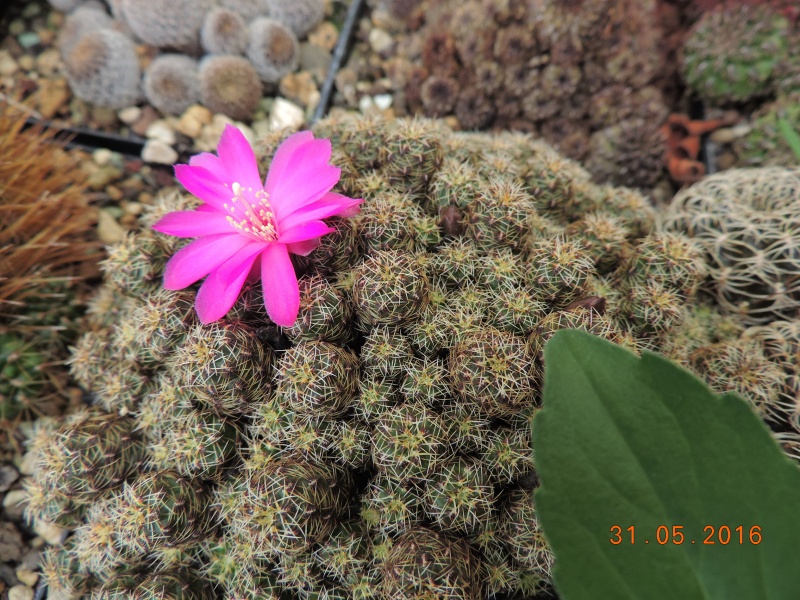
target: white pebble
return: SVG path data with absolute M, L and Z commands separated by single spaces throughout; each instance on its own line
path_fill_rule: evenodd
M 117 114 L 118 118 L 124 123 L 128 125 L 131 125 L 137 121 L 138 121 L 141 116 L 142 112 L 141 108 L 134 106 L 121 109 Z
M 15 73 L 19 67 L 11 54 L 8 50 L 2 50 L 0 53 L 0 76 L 9 76 Z
M 125 240 L 126 232 L 111 214 L 105 210 L 99 210 L 98 215 L 97 235 L 104 244 L 111 245 Z
M 99 166 L 103 166 L 107 165 L 111 162 L 114 153 L 110 150 L 106 148 L 99 148 L 92 153 L 92 157 L 94 162 Z
M 16 576 L 19 581 L 24 584 L 32 588 L 36 586 L 39 576 L 36 572 L 28 569 L 22 568 L 16 569 Z
M 385 30 L 375 27 L 370 31 L 368 39 L 370 46 L 374 52 L 380 54 L 389 50 L 394 42 L 392 36 Z
M 62 545 L 68 533 L 68 530 L 51 523 L 43 521 L 37 521 L 34 526 L 34 531 L 45 540 L 48 544 L 56 546 Z
M 33 600 L 34 596 L 34 590 L 26 585 L 17 585 L 12 587 L 8 591 L 8 600 Z
M 365 95 L 360 98 L 359 103 L 359 108 L 362 113 L 366 113 L 372 109 L 375 105 L 373 98 Z
M 24 454 L 18 466 L 19 472 L 23 475 L 32 475 L 34 471 L 37 458 L 38 454 L 36 450 L 30 450 Z
M 270 114 L 270 128 L 273 130 L 278 130 L 286 128 L 293 129 L 297 129 L 304 124 L 304 111 L 297 105 L 283 98 L 276 98 Z
M 150 140 L 156 140 L 162 142 L 167 145 L 171 145 L 176 142 L 175 131 L 165 120 L 161 119 L 153 122 L 146 130 L 146 137 Z
M 390 94 L 380 94 L 374 96 L 373 99 L 375 106 L 381 110 L 385 110 L 391 107 L 393 100 L 393 96 Z
M 145 144 L 141 153 L 142 160 L 146 162 L 151 163 L 170 165 L 174 164 L 178 159 L 178 153 L 169 144 L 157 139 L 149 139 Z
M 28 495 L 26 491 L 21 489 L 14 490 L 8 491 L 3 499 L 2 505 L 5 512 L 11 516 L 22 516 L 24 507 L 28 502 Z

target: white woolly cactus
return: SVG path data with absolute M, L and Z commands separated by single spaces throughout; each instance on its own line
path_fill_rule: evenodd
M 135 104 L 141 96 L 140 70 L 137 56 L 133 42 L 123 34 L 111 29 L 99 29 L 85 34 L 74 44 L 63 58 L 66 77 L 74 94 L 87 102 L 112 108 L 121 108 Z

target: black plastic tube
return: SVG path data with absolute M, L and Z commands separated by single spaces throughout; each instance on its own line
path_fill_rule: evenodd
M 90 151 L 102 148 L 133 157 L 139 157 L 144 146 L 146 140 L 138 136 L 127 137 L 83 128 L 61 127 L 55 124 L 31 117 L 26 120 L 25 129 L 36 126 L 42 127 L 46 130 L 53 129 L 57 132 L 55 138 L 64 143 L 67 148 L 79 148 Z
M 353 0 L 348 9 L 345 20 L 332 56 L 332 61 L 329 67 L 320 95 L 320 100 L 310 120 L 311 125 L 324 116 L 330 103 L 336 76 L 345 57 L 351 41 L 352 34 L 364 4 L 364 0 Z

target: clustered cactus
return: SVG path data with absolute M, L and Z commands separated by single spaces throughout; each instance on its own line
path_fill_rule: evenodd
M 487 2 L 480 0 L 425 0 L 419 1 L 387 0 L 378 4 L 409 28 L 391 49 L 381 51 L 387 61 L 371 56 L 365 39 L 363 54 L 355 53 L 349 66 L 366 77 L 375 77 L 375 64 L 382 64 L 395 92 L 395 110 L 435 117 L 455 116 L 463 130 L 490 129 L 514 129 L 538 134 L 568 157 L 582 161 L 592 156 L 586 167 L 601 181 L 651 190 L 662 180 L 663 137 L 659 130 L 668 112 L 662 92 L 661 74 L 667 70 L 662 50 L 667 20 L 660 18 L 662 8 L 656 0 L 637 2 L 613 0 L 570 2 Z
M 299 43 L 324 17 L 325 8 L 322 0 L 258 0 L 251 2 L 228 2 L 218 7 L 216 0 L 178 1 L 165 4 L 152 0 L 118 0 L 112 4 L 113 19 L 102 6 L 91 3 L 70 6 L 59 41 L 67 79 L 75 95 L 92 104 L 117 108 L 135 105 L 143 96 L 156 108 L 166 114 L 180 114 L 191 105 L 201 103 L 211 110 L 239 120 L 250 120 L 255 113 L 265 85 L 274 87 L 282 77 L 296 69 L 299 63 Z M 140 63 L 136 43 L 148 44 L 158 54 L 152 61 Z
M 714 106 L 735 102 L 744 102 L 754 98 L 764 97 L 774 93 L 782 65 L 792 54 L 791 25 L 789 20 L 772 7 L 753 3 L 726 2 L 720 4 L 702 15 L 686 39 L 683 50 L 683 77 L 692 90 L 703 100 Z
M 341 116 L 319 122 L 315 132 L 333 139 L 342 193 L 365 198 L 363 213 L 379 216 L 396 208 L 410 223 L 374 219 L 330 220 L 339 228 L 297 264 L 301 294 L 298 323 L 281 331 L 266 318 L 258 290 L 248 287 L 227 318 L 207 326 L 197 324 L 191 307 L 193 291 L 162 291 L 157 275 L 176 248 L 175 240 L 144 230 L 120 246 L 106 261 L 106 284 L 91 308 L 90 330 L 76 346 L 70 363 L 74 377 L 94 397 L 94 405 L 37 436 L 38 463 L 30 488 L 29 518 L 59 523 L 76 530 L 62 548 L 47 550 L 42 573 L 53 589 L 95 597 L 256 598 L 409 598 L 470 599 L 505 595 L 530 597 L 549 587 L 554 558 L 538 525 L 532 495 L 537 483 L 529 426 L 541 400 L 544 344 L 561 327 L 587 329 L 635 350 L 664 348 L 676 329 L 690 325 L 696 292 L 707 273 L 702 246 L 681 234 L 653 230 L 653 210 L 637 191 L 592 184 L 587 172 L 546 145 L 522 134 L 456 134 L 437 123 L 420 120 L 392 122 Z M 143 222 L 147 227 L 168 210 L 193 207 L 191 197 L 165 196 Z M 712 370 L 723 357 L 710 333 L 692 350 L 706 354 L 695 362 Z M 765 335 L 763 347 L 791 368 L 793 347 Z M 736 368 L 719 371 L 716 383 L 725 389 Z M 260 158 L 270 157 L 278 141 L 264 141 Z
M 778 96 L 776 100 L 763 106 L 752 115 L 750 132 L 734 141 L 733 148 L 736 155 L 736 164 L 740 167 L 792 166 L 800 164 L 800 159 L 791 148 L 785 134 L 781 129 L 781 121 L 784 121 L 791 131 L 800 131 L 800 87 L 792 93 Z

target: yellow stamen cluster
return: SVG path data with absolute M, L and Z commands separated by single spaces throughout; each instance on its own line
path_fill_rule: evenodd
M 231 184 L 233 195 L 230 203 L 225 203 L 223 207 L 232 214 L 226 216 L 226 220 L 239 232 L 257 241 L 264 242 L 275 242 L 278 238 L 277 224 L 273 210 L 269 202 L 269 194 L 262 189 L 258 190 L 253 194 L 253 188 L 243 188 L 237 181 Z M 245 191 L 255 196 L 256 204 L 252 205 L 244 193 Z M 243 209 L 243 217 L 241 211 L 237 216 L 236 212 L 237 208 Z

